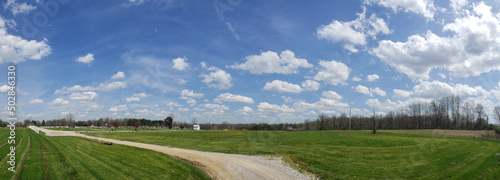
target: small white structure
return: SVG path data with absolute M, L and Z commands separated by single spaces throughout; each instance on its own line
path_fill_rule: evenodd
M 196 130 L 200 130 L 200 126 L 198 125 L 193 125 L 193 129 Z

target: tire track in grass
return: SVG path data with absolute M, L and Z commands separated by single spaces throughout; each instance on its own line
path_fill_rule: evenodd
M 132 162 L 137 161 L 137 159 L 131 158 L 129 156 L 119 157 L 122 155 L 119 153 L 109 149 L 112 146 L 110 146 L 98 144 L 94 146 L 91 147 L 96 149 L 93 150 L 99 152 L 103 152 L 105 151 L 107 153 L 100 153 L 94 154 L 97 156 L 98 154 L 100 158 L 106 158 L 110 160 L 107 162 L 118 162 L 122 165 L 125 165 L 123 170 L 130 170 L 132 175 L 141 177 L 141 175 L 147 175 L 158 172 L 151 168 L 145 168 L 135 163 L 129 163 Z M 158 165 L 154 164 L 153 166 L 158 169 L 162 169 L 163 166 Z M 112 145 L 114 146 L 118 146 L 122 147 L 122 145 Z M 124 147 L 130 148 L 131 147 L 123 146 Z M 151 165 L 150 163 L 147 165 Z M 139 170 L 140 168 L 140 171 L 136 171 Z M 130 171 L 125 171 L 128 172 Z
M 7 169 L 7 168 L 3 166 L 9 164 L 7 163 L 7 159 L 10 157 L 6 155 L 6 156 L 3 157 L 0 161 L 0 169 Z M 15 147 L 16 150 L 20 148 L 19 147 L 22 145 L 24 138 L 24 136 L 22 136 Z M 6 175 L 6 173 L 10 173 L 10 171 L 0 171 L 0 177 L 5 177 Z M 5 154 L 6 154 L 11 150 L 8 150 Z M 18 135 L 16 138 L 19 137 Z M 17 140 L 16 141 L 17 143 Z
M 31 148 L 31 138 L 28 134 L 27 136 L 27 131 L 25 130 L 23 135 L 28 137 L 28 143 L 25 150 L 24 151 L 21 156 L 19 163 L 16 168 L 15 173 L 12 177 L 11 180 L 13 180 L 20 179 L 22 174 L 25 167 L 26 161 L 30 154 Z
M 121 176 L 121 179 L 131 179 L 122 173 L 117 170 L 106 165 L 103 162 L 96 159 L 86 154 L 87 153 L 82 151 L 77 148 L 64 148 L 63 151 L 65 151 L 67 156 L 73 158 L 74 160 L 74 165 L 80 166 L 84 168 L 88 173 L 91 177 L 99 179 L 105 179 L 109 177 Z M 92 160 L 93 162 L 97 162 L 100 166 L 105 168 L 109 170 L 110 171 L 105 171 L 99 172 L 95 170 L 101 168 L 95 168 L 96 164 L 91 164 L 92 168 L 89 167 L 82 158 L 81 156 L 84 156 L 88 159 Z M 56 143 L 60 143 L 61 147 L 71 147 L 71 143 L 66 142 L 64 138 L 59 138 L 60 140 Z M 101 172 L 111 172 L 113 176 L 108 176 Z M 81 155 L 80 156 L 72 155 L 75 154 Z M 82 178 L 86 178 L 87 177 L 82 177 Z M 83 176 L 83 173 L 81 173 L 82 175 Z
M 74 179 L 74 178 L 79 176 L 79 174 L 68 161 L 64 155 L 61 152 L 58 147 L 56 147 L 52 141 L 54 141 L 50 138 L 45 138 L 46 142 L 49 144 L 50 144 L 51 149 L 47 149 L 48 151 L 46 152 L 55 152 L 57 159 L 62 165 L 62 167 L 58 168 L 54 168 L 53 164 L 51 164 L 51 169 L 54 170 L 50 172 L 56 172 L 54 173 L 60 177 L 57 179 Z M 64 173 L 63 173 L 59 173 L 61 169 L 65 169 Z M 66 177 L 64 177 L 64 175 L 65 173 Z M 54 163 L 57 164 L 59 163 Z
M 90 159 L 91 160 L 95 163 L 98 163 L 101 167 L 108 169 L 110 173 L 111 172 L 121 177 L 121 179 L 130 179 L 128 176 L 124 175 L 124 173 L 117 169 L 113 167 L 111 167 L 102 161 L 95 158 L 89 155 L 78 147 L 72 148 L 70 148 L 77 144 L 75 143 L 71 143 L 67 142 L 67 138 L 58 142 L 63 143 L 64 143 L 66 148 L 69 152 L 74 152 L 68 154 L 78 154 L 82 156 L 85 156 L 86 159 Z M 85 161 L 79 156 L 74 156 L 77 160 L 91 172 L 92 172 L 92 175 L 97 176 L 101 176 L 102 173 L 96 171 L 93 169 L 101 169 L 99 168 L 95 168 L 96 164 L 92 164 L 93 167 L 94 165 L 94 168 L 89 168 L 89 167 Z M 97 179 L 102 179 L 105 177 L 100 177 Z M 126 175 L 132 175 L 130 174 L 126 173 L 128 174 Z
M 41 142 L 38 134 L 35 134 L 35 132 L 30 130 L 28 130 L 29 137 L 31 138 L 31 148 L 30 153 L 25 163 L 25 167 L 20 177 L 22 179 L 30 179 L 28 180 L 37 179 L 43 179 L 43 165 L 42 167 L 43 160 L 41 154 Z

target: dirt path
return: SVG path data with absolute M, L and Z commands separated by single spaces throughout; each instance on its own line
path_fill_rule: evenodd
M 199 151 L 149 144 L 119 140 L 89 136 L 71 131 L 57 131 L 40 128 L 41 131 L 45 132 L 47 136 L 75 136 L 115 143 L 118 144 L 142 148 L 164 153 L 190 162 L 198 167 L 214 179 L 280 179 L 313 179 L 312 176 L 303 174 L 296 170 L 288 166 L 280 159 L 275 158 L 273 159 L 260 156 L 237 155 L 220 153 Z

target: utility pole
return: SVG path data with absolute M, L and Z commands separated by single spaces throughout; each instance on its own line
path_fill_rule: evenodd
M 372 120 L 373 124 L 373 132 L 371 133 L 376 134 L 376 123 L 375 119 L 376 113 L 375 115 L 375 111 L 373 108 L 373 122 Z

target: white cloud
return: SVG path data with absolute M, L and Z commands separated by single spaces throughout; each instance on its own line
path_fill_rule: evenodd
M 125 78 L 125 76 L 124 72 L 120 71 L 119 71 L 110 78 L 114 80 L 116 79 L 120 79 Z
M 327 84 L 336 85 L 342 84 L 348 79 L 350 71 L 350 68 L 346 65 L 340 62 L 334 61 L 336 60 L 328 61 L 324 61 L 322 60 L 318 63 L 323 67 L 314 77 L 314 79 L 318 81 L 325 81 Z
M 253 112 L 253 109 L 249 107 L 245 106 L 243 108 L 236 111 L 236 113 L 244 115 L 248 115 L 248 114 Z
M 182 79 L 176 79 L 176 82 L 181 85 L 183 85 L 187 83 L 189 81 Z
M 131 102 L 136 102 L 140 101 L 140 98 L 139 97 L 135 97 L 134 96 L 126 98 L 126 101 Z
M 13 15 L 22 14 L 29 14 L 31 11 L 36 9 L 36 7 L 31 5 L 28 5 L 26 2 L 22 3 L 17 3 L 16 0 L 7 0 L 7 1 L 4 5 L 4 9 L 9 9 L 12 13 Z
M 422 15 L 428 19 L 433 19 L 436 9 L 434 5 L 432 0 L 366 0 L 365 2 L 368 4 L 375 3 L 379 5 L 387 8 L 391 8 L 392 10 L 396 12 L 402 10 L 405 12 L 411 12 Z
M 224 105 L 214 104 L 205 104 L 200 107 L 202 107 L 208 109 L 224 110 L 228 110 L 229 109 L 228 107 Z
M 460 14 L 462 11 L 463 7 L 464 7 L 468 4 L 467 0 L 450 0 L 450 6 L 454 13 L 456 14 Z
M 368 95 L 371 97 L 373 97 L 373 93 L 374 93 L 380 96 L 386 96 L 386 92 L 382 90 L 378 87 L 374 88 L 369 88 L 365 86 L 361 85 L 359 85 L 355 87 L 352 88 L 355 89 L 357 92 Z
M 358 82 L 362 80 L 362 79 L 358 77 L 354 77 L 351 79 L 355 82 Z
M 135 93 L 133 96 L 141 98 L 144 98 L 152 96 L 151 94 L 141 93 Z
M 37 99 L 30 101 L 29 105 L 30 104 L 39 104 L 44 102 L 44 101 L 40 99 Z
M 187 69 L 188 67 L 189 69 L 189 64 L 185 61 L 187 61 L 187 58 L 183 57 L 183 58 L 180 57 L 172 60 L 173 64 L 172 68 L 179 71 L 183 71 Z
M 380 78 L 379 77 L 377 74 L 371 74 L 373 75 L 368 75 L 367 77 L 367 81 L 372 82 Z
M 178 111 L 182 112 L 186 112 L 191 110 L 188 108 L 178 108 Z
M 284 81 L 276 80 L 275 80 L 270 83 L 268 81 L 262 90 L 278 92 L 283 93 L 300 93 L 302 90 L 300 86 L 296 84 L 289 83 Z
M 218 68 L 211 66 L 213 67 L 208 68 L 209 71 L 212 71 L 208 74 L 202 74 L 201 77 L 205 78 L 201 81 L 206 84 L 210 87 L 220 89 L 228 89 L 232 87 L 233 85 L 231 82 L 232 78 L 230 74 Z
M 472 87 L 462 84 L 449 85 L 449 84 L 438 81 L 433 81 L 431 82 L 425 81 L 413 87 L 413 97 L 430 98 L 439 98 L 453 95 L 457 95 L 463 98 L 478 97 L 482 97 L 487 96 L 491 93 L 481 87 L 480 86 Z
M 61 98 L 57 98 L 48 104 L 52 105 L 56 105 L 54 106 L 69 104 L 69 101 L 65 100 Z
M 342 98 L 342 96 L 341 96 L 337 93 L 333 91 L 324 91 L 322 92 L 322 96 L 323 96 L 329 99 L 341 100 Z
M 124 81 L 116 81 L 118 82 L 113 82 L 109 83 L 105 82 L 106 83 L 100 83 L 99 86 L 96 87 L 88 86 L 83 87 L 79 85 L 77 85 L 70 87 L 64 87 L 61 89 L 55 91 L 55 94 L 65 94 L 74 91 L 110 91 L 121 88 L 125 88 L 128 87 L 127 83 Z
M 385 91 L 382 90 L 378 87 L 374 88 L 376 89 L 371 89 L 369 90 L 376 94 L 380 96 L 386 96 L 387 95 Z
M 217 96 L 217 98 L 213 101 L 219 102 L 223 102 L 221 101 L 228 102 L 235 102 L 246 103 L 253 104 L 254 102 L 254 100 L 252 98 L 244 96 L 231 94 L 229 93 L 225 93 Z
M 279 55 L 275 52 L 269 51 L 263 52 L 259 55 L 252 55 L 246 57 L 246 62 L 242 64 L 238 64 L 230 66 L 231 68 L 236 69 L 248 70 L 251 74 L 268 74 L 272 73 L 287 74 L 294 74 L 298 73 L 298 68 L 310 68 L 314 65 L 307 63 L 309 62 L 305 59 L 296 58 L 294 53 L 289 50 L 285 50 Z
M 1 87 L 0 85 L 0 92 L 3 93 L 8 92 L 10 90 L 10 86 L 6 85 L 2 85 Z
M 204 97 L 204 94 L 202 93 L 195 93 L 191 90 L 185 89 L 181 91 L 181 95 L 184 97 L 202 98 Z
M 371 97 L 373 97 L 373 94 L 368 87 L 361 85 L 357 85 L 359 86 L 353 87 L 357 92 L 368 95 Z
M 0 15 L 0 45 L 1 49 L 0 54 L 0 63 L 4 63 L 8 62 L 13 63 L 17 63 L 22 62 L 28 59 L 33 60 L 39 60 L 43 57 L 48 56 L 51 52 L 51 47 L 45 43 L 49 42 L 45 39 L 42 41 L 29 40 L 31 41 L 26 40 L 19 36 L 14 36 L 7 33 L 6 25 L 4 20 Z
M 85 101 L 89 101 L 94 99 L 97 98 L 98 94 L 97 93 L 92 91 L 87 91 L 89 92 L 77 93 L 73 93 L 68 96 L 69 99 L 74 100 Z
M 76 61 L 79 62 L 88 64 L 92 62 L 93 60 L 94 62 L 94 59 L 93 54 L 89 53 L 87 55 L 83 56 L 77 58 Z
M 306 80 L 306 81 L 302 83 L 302 88 L 306 91 L 317 91 L 319 88 L 320 84 L 318 82 L 311 80 Z
M 411 35 L 406 42 L 395 42 L 388 40 L 384 40 L 380 42 L 378 47 L 374 48 L 372 52 L 383 61 L 395 68 L 399 72 L 407 74 L 410 78 L 417 79 L 428 79 L 430 71 L 435 68 L 442 68 L 452 72 L 452 76 L 466 77 L 479 75 L 483 73 L 496 70 L 500 70 L 500 61 L 498 61 L 500 54 L 500 17 L 493 14 L 490 7 L 482 2 L 474 5 L 473 11 L 463 17 L 455 19 L 455 21 L 444 26 L 443 31 L 453 34 L 445 37 L 441 37 L 429 31 L 424 35 Z
M 258 105 L 258 110 L 262 112 L 278 112 L 287 113 L 291 113 L 295 112 L 295 110 L 285 105 L 277 106 L 279 105 L 270 104 L 266 102 L 263 102 Z
M 366 45 L 366 37 L 372 37 L 374 40 L 378 34 L 387 34 L 392 33 L 385 22 L 383 18 L 377 18 L 375 14 L 373 14 L 367 20 L 366 15 L 366 8 L 363 7 L 363 12 L 358 14 L 359 17 L 355 20 L 347 22 L 343 22 L 335 20 L 331 23 L 327 25 L 320 26 L 317 30 L 317 34 L 319 39 L 324 39 L 331 42 L 335 43 L 340 42 L 346 42 L 344 48 L 354 53 L 359 51 L 353 46 L 358 45 Z
M 412 92 L 402 90 L 398 89 L 394 89 L 393 92 L 393 97 L 396 98 L 409 98 L 412 94 Z
M 129 109 L 127 105 L 128 104 L 121 104 L 123 105 L 119 105 L 111 108 L 107 111 L 114 112 L 127 111 Z

